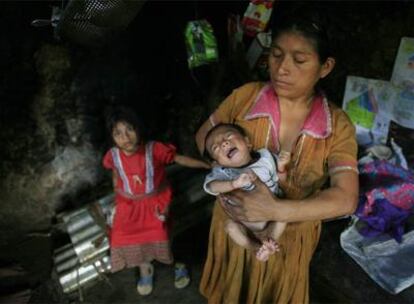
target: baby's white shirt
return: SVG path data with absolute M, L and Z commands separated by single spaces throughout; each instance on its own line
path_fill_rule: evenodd
M 204 190 L 208 193 L 212 195 L 216 196 L 220 193 L 215 193 L 210 190 L 208 186 L 209 183 L 216 180 L 225 181 L 234 180 L 244 172 L 253 171 L 258 177 L 261 181 L 265 183 L 268 188 L 274 193 L 278 195 L 280 194 L 280 190 L 278 186 L 278 181 L 277 168 L 275 160 L 276 156 L 275 156 L 267 149 L 262 148 L 257 151 L 260 156 L 258 160 L 251 164 L 245 167 L 241 168 L 228 168 L 220 166 L 214 167 L 210 173 L 206 177 L 204 183 Z

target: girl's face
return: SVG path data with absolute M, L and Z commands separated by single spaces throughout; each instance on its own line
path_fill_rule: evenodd
M 313 93 L 315 85 L 319 79 L 327 76 L 334 67 L 335 61 L 333 58 L 328 58 L 325 63 L 320 63 L 318 54 L 312 42 L 299 33 L 293 32 L 284 32 L 273 41 L 271 52 L 269 56 L 269 67 L 270 77 L 272 85 L 279 97 L 286 98 L 293 100 L 299 98 L 305 98 L 310 97 Z
M 130 155 L 136 152 L 138 146 L 139 138 L 133 126 L 126 122 L 121 121 L 116 123 L 112 131 L 112 137 L 117 147 L 122 150 L 125 154 Z

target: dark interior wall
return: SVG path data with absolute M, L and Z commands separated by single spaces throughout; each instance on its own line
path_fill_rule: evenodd
M 0 216 L 0 225 L 6 227 L 3 234 L 19 231 L 43 229 L 49 225 L 56 211 L 73 208 L 96 196 L 99 187 L 109 185 L 100 164 L 102 154 L 109 145 L 104 127 L 104 111 L 113 104 L 128 104 L 147 122 L 147 132 L 151 138 L 174 142 L 183 153 L 195 154 L 195 147 L 193 139 L 194 131 L 206 116 L 205 102 L 212 76 L 217 66 L 202 68 L 191 73 L 187 67 L 183 33 L 186 21 L 208 16 L 217 32 L 220 49 L 224 54 L 226 16 L 229 9 L 240 7 L 240 3 L 222 2 L 218 10 L 213 2 L 147 2 L 127 29 L 118 33 L 98 46 L 90 47 L 65 38 L 55 39 L 51 26 L 39 28 L 31 27 L 29 22 L 39 18 L 46 19 L 50 17 L 51 5 L 60 5 L 60 1 L 4 2 L 0 4 L 2 41 L 0 49 L 1 89 L 1 116 L 0 139 L 5 145 L 1 152 L 1 162 L 0 197 L 4 204 Z
M 298 14 L 304 11 L 312 11 L 319 15 L 320 20 L 324 23 L 331 41 L 336 59 L 336 67 L 324 85 L 324 89 L 328 92 L 333 101 L 341 105 L 345 87 L 346 76 L 352 75 L 376 79 L 390 80 L 395 57 L 397 52 L 401 37 L 414 37 L 414 6 L 412 1 L 282 1 L 273 16 L 274 21 L 280 16 Z
M 1 100 L 0 123 L 0 139 L 3 144 L 0 154 L 0 199 L 3 207 L 0 216 L 0 225 L 25 229 L 38 229 L 49 224 L 56 210 L 74 207 L 92 197 L 94 191 L 108 180 L 100 166 L 100 159 L 108 144 L 103 123 L 104 112 L 109 106 L 120 103 L 128 104 L 144 118 L 148 126 L 147 130 L 151 138 L 174 142 L 183 153 L 196 155 L 193 137 L 195 130 L 214 108 L 232 89 L 246 81 L 257 78 L 253 73 L 245 73 L 242 62 L 228 57 L 226 26 L 228 13 L 243 14 L 248 1 L 148 1 L 127 28 L 98 47 L 88 47 L 66 39 L 56 40 L 51 27 L 35 28 L 29 25 L 33 19 L 50 17 L 51 5 L 59 5 L 61 1 L 1 1 L 0 6 L 0 96 Z M 347 74 L 389 80 L 401 36 L 414 36 L 414 5 L 409 1 L 339 1 L 302 1 L 278 1 L 272 18 L 276 20 L 283 15 L 310 10 L 318 11 L 329 24 L 329 33 L 335 42 L 337 53 L 337 67 L 324 85 L 328 93 L 337 104 L 341 104 Z M 219 45 L 220 63 L 191 70 L 187 66 L 183 32 L 187 21 L 204 18 L 211 22 Z

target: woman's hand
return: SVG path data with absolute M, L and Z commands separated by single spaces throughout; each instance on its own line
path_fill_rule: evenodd
M 236 190 L 219 196 L 219 200 L 223 208 L 230 218 L 237 221 L 249 221 L 253 222 L 262 221 L 270 221 L 277 220 L 277 203 L 278 199 L 274 196 L 265 184 L 258 179 L 256 179 L 253 183 L 256 187 L 251 191 Z

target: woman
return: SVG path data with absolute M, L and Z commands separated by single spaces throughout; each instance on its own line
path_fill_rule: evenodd
M 334 69 L 335 61 L 330 53 L 326 35 L 320 26 L 298 17 L 296 22 L 291 22 L 277 28 L 274 37 L 269 62 L 270 83 L 249 83 L 237 89 L 227 98 L 201 127 L 196 134 L 196 140 L 199 150 L 204 151 L 204 138 L 209 129 L 219 122 L 240 124 L 247 132 L 255 149 L 266 147 L 275 153 L 284 150 L 292 153 L 286 182 L 280 184 L 287 198 L 282 200 L 271 194 L 263 184 L 256 180 L 255 191 L 247 192 L 237 190 L 221 198 L 220 203 L 215 205 L 211 226 L 208 252 L 200 287 L 201 292 L 212 303 L 308 303 L 309 264 L 319 238 L 321 227 L 321 220 L 353 213 L 357 203 L 358 189 L 358 177 L 356 156 L 357 150 L 354 127 L 343 111 L 327 101 L 323 93 L 315 88 L 319 80 L 327 76 Z M 253 254 L 232 242 L 225 232 L 224 223 L 228 217 L 238 221 L 279 221 L 288 223 L 286 230 L 280 240 L 281 251 L 269 258 L 267 262 L 258 261 Z M 236 207 L 226 203 L 227 199 L 238 203 Z

